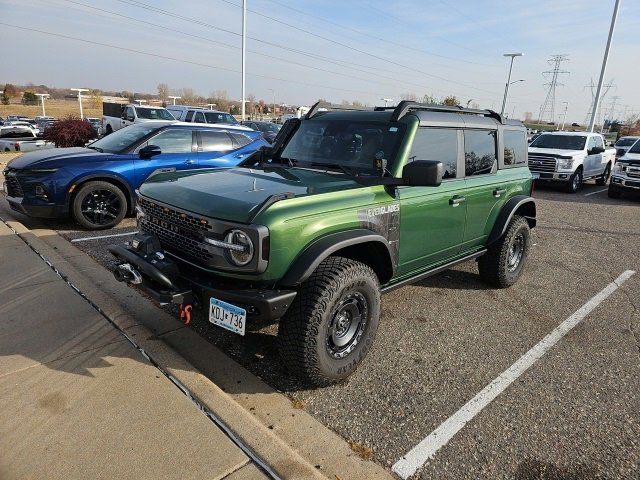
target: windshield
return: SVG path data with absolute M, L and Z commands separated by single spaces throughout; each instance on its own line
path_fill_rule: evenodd
M 629 153 L 640 153 L 640 141 L 637 141 L 631 148 L 628 152 Z
M 138 118 L 153 120 L 176 120 L 169 111 L 163 108 L 147 108 L 135 107 Z
M 542 134 L 529 145 L 533 147 L 553 149 L 578 150 L 584 149 L 586 138 L 586 136 L 566 135 L 558 135 Z
M 204 112 L 204 113 L 206 119 L 206 123 L 210 123 L 213 124 L 218 123 L 222 123 L 234 125 L 239 123 L 233 116 L 227 113 L 219 112 Z
M 638 139 L 639 138 L 628 137 L 626 138 L 622 138 L 617 141 L 615 145 L 617 147 L 625 147 L 632 146 Z
M 375 171 L 374 159 L 392 159 L 402 137 L 400 124 L 372 122 L 359 122 L 339 120 L 309 120 L 302 123 L 282 152 L 281 157 L 300 163 L 317 164 L 337 164 L 344 167 Z
M 160 128 L 157 124 L 136 124 L 125 127 L 110 134 L 95 142 L 87 146 L 108 153 L 119 153 L 124 151 L 148 134 Z
M 259 131 L 264 132 L 278 133 L 281 127 L 281 126 L 271 123 L 256 123 L 256 125 Z

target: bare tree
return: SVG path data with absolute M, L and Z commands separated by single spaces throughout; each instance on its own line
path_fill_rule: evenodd
M 157 87 L 158 94 L 159 98 L 164 102 L 167 102 L 169 94 L 169 86 L 165 83 L 159 83 Z
M 408 92 L 400 95 L 401 100 L 416 101 L 419 99 L 415 93 Z

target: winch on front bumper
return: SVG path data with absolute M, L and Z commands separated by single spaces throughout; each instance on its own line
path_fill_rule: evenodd
M 179 263 L 163 251 L 159 240 L 155 235 L 137 234 L 127 245 L 109 245 L 109 250 L 120 262 L 113 271 L 116 280 L 139 286 L 158 302 L 164 304 L 192 305 L 197 306 L 208 305 L 209 298 L 213 297 L 245 309 L 248 319 L 263 320 L 274 320 L 282 317 L 295 297 L 297 292 L 293 290 L 279 290 L 259 288 L 253 288 L 210 275 L 186 264 Z

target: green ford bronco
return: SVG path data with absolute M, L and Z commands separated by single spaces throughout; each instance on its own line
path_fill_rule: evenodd
M 312 385 L 324 385 L 347 378 L 360 364 L 373 343 L 380 318 L 381 294 L 434 274 L 461 262 L 476 258 L 481 278 L 498 289 L 516 283 L 529 252 L 530 230 L 536 223 L 536 206 L 531 196 L 532 176 L 527 166 L 526 130 L 520 122 L 508 120 L 491 111 L 429 105 L 403 101 L 397 107 L 368 110 L 340 110 L 316 104 L 304 118 L 287 120 L 272 146 L 258 151 L 235 168 L 157 173 L 141 186 L 136 207 L 139 232 L 128 244 L 109 247 L 118 261 L 113 273 L 118 280 L 140 285 L 160 303 L 176 303 L 188 323 L 191 308 L 204 308 L 209 322 L 244 336 L 247 323 L 278 321 L 281 357 L 287 367 Z

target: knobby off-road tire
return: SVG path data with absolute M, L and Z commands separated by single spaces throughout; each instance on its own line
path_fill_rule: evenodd
M 123 191 L 112 183 L 101 181 L 90 181 L 83 185 L 74 197 L 72 205 L 72 214 L 75 221 L 83 227 L 89 230 L 97 230 L 110 228 L 121 222 L 127 213 L 127 200 Z
M 478 264 L 480 276 L 486 283 L 499 288 L 505 288 L 514 284 L 521 274 L 528 255 L 530 240 L 530 229 L 527 220 L 521 216 L 514 216 L 511 221 L 504 235 L 489 247 L 487 253 L 478 259 Z
M 284 363 L 293 373 L 312 386 L 323 386 L 343 380 L 353 373 L 365 357 L 374 340 L 380 317 L 380 288 L 377 276 L 371 268 L 357 261 L 335 256 L 323 261 L 309 279 L 302 284 L 294 301 L 284 317 L 280 320 L 278 336 L 280 355 Z M 361 320 L 354 329 L 359 314 Z

